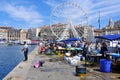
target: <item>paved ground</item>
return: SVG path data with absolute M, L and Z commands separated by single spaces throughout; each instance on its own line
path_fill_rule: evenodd
M 99 67 L 98 66 L 96 67 L 87 67 L 88 72 L 87 73 L 85 78 L 81 78 L 77 76 L 75 76 L 76 70 L 75 72 L 75 67 L 70 65 L 64 61 L 61 61 L 57 60 L 56 56 L 51 56 L 41 55 L 37 53 L 37 47 L 29 56 L 29 60 L 25 62 L 22 62 L 11 71 L 3 80 L 120 80 L 120 73 L 103 73 L 99 71 Z M 36 61 L 38 61 L 39 60 L 44 60 L 45 62 L 43 66 L 44 67 L 34 68 L 33 65 L 34 65 Z M 80 64 L 84 63 L 81 60 Z M 51 60 L 52 58 L 52 62 Z

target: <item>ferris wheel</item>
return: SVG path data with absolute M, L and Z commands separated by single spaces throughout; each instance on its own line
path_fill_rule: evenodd
M 84 25 L 84 26 L 86 25 L 87 27 L 88 23 L 88 18 L 86 12 L 82 9 L 80 5 L 74 2 L 64 2 L 66 3 L 62 3 L 56 6 L 52 11 L 50 17 L 50 25 L 52 32 L 57 38 L 58 40 L 62 40 L 68 38 L 72 36 L 76 37 L 80 37 L 75 27 L 75 26 L 80 25 Z

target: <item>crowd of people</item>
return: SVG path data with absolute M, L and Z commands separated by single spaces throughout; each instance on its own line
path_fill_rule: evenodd
M 105 52 L 108 51 L 106 43 L 104 41 L 102 44 L 98 42 L 99 43 L 95 43 L 84 41 L 85 40 L 81 41 L 77 41 L 65 42 L 58 42 L 52 43 L 54 42 L 48 43 L 44 43 L 46 42 L 41 41 L 39 45 L 39 53 L 44 54 L 42 53 L 47 53 L 48 52 L 52 54 L 52 52 L 53 52 L 60 48 L 82 48 L 83 50 L 81 54 L 85 57 L 86 57 L 86 54 L 92 54 L 94 50 L 95 51 L 97 52 L 95 53 L 101 53 L 103 58 L 104 56 L 105 58 Z
M 108 48 L 108 44 L 107 46 L 106 42 L 101 42 L 103 43 L 98 42 L 94 43 L 96 42 L 92 43 L 94 42 L 88 42 L 84 40 L 80 41 L 76 41 L 64 42 L 48 42 L 40 41 L 39 46 L 39 53 L 42 54 L 47 54 L 47 53 L 51 54 L 57 50 L 61 48 L 66 48 L 64 49 L 69 48 L 82 48 L 82 53 L 81 54 L 86 58 L 87 55 L 90 54 L 94 54 L 98 53 L 102 54 L 102 58 L 105 58 L 106 56 L 106 52 L 109 52 Z M 23 43 L 25 44 L 23 49 L 24 53 L 25 60 L 27 60 L 28 48 L 27 43 Z M 116 53 L 120 53 L 120 42 L 118 42 L 118 44 L 116 46 L 116 51 L 115 49 Z
M 86 58 L 84 59 L 89 59 L 89 55 L 93 54 L 93 55 L 97 54 L 101 54 L 102 55 L 101 58 L 107 58 L 106 53 L 109 52 L 108 48 L 108 44 L 107 46 L 106 42 L 101 42 L 103 43 L 98 42 L 94 43 L 96 42 L 92 43 L 94 42 L 88 42 L 84 40 L 80 41 L 76 41 L 64 42 L 48 42 L 40 41 L 39 46 L 39 53 L 42 54 L 48 54 L 53 55 L 51 54 L 56 53 L 56 51 L 62 48 L 66 49 L 69 48 L 80 48 L 82 49 L 82 53 L 81 51 L 80 54 L 84 57 Z M 28 55 L 27 57 L 28 53 L 28 47 L 26 42 L 25 41 L 24 46 L 22 50 L 24 54 L 24 58 L 23 62 L 24 61 L 28 60 Z M 120 53 L 120 42 L 118 42 L 118 44 L 116 46 L 116 51 L 115 49 L 116 53 Z M 73 55 L 77 55 L 76 54 L 76 51 L 75 53 L 73 52 L 72 53 Z M 62 53 L 66 53 L 67 49 L 65 52 Z M 77 54 L 78 53 L 80 52 L 78 50 Z

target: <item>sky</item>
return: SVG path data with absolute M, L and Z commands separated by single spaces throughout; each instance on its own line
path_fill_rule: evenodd
M 0 0 L 0 26 L 6 26 L 10 27 L 27 29 L 30 28 L 35 28 L 46 25 L 51 26 L 52 24 L 59 23 L 66 23 L 70 22 L 74 25 L 82 24 L 85 25 L 91 25 L 95 27 L 93 28 L 99 28 L 98 18 L 99 20 L 100 18 L 100 28 L 102 28 L 108 25 L 110 17 L 111 19 L 112 17 L 113 22 L 120 20 L 120 0 Z

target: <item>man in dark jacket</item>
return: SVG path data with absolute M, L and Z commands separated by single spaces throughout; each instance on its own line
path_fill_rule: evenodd
M 103 42 L 101 48 L 102 59 L 103 58 L 105 58 L 105 52 L 108 51 L 106 43 Z

